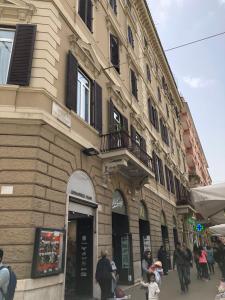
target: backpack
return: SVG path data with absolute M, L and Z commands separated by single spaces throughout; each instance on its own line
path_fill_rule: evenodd
M 16 275 L 10 266 L 2 266 L 0 269 L 1 270 L 5 268 L 8 269 L 10 277 L 9 280 L 8 289 L 7 287 L 7 292 L 5 295 L 1 289 L 1 291 L 3 295 L 5 300 L 13 300 L 14 298 L 15 291 L 17 283 L 17 279 Z

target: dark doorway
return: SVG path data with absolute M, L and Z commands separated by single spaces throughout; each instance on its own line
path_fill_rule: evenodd
M 68 232 L 67 255 L 66 282 L 65 293 L 65 299 L 70 300 L 87 299 L 93 295 L 93 218 L 94 217 L 72 212 L 69 212 L 68 223 Z
M 143 257 L 144 251 L 149 250 L 151 250 L 150 235 L 150 228 L 149 221 L 139 219 L 139 227 L 140 243 L 140 247 L 141 259 L 143 259 Z
M 132 236 L 129 232 L 128 216 L 115 213 L 112 213 L 112 233 L 113 255 L 113 259 L 116 265 L 119 276 L 119 284 L 133 284 L 133 268 L 132 245 Z
M 168 231 L 168 227 L 164 225 L 161 225 L 162 239 L 163 244 L 164 248 L 167 252 L 167 257 L 169 269 L 171 269 L 170 251 L 169 238 Z
M 173 229 L 174 243 L 176 249 L 176 246 L 179 241 L 177 228 L 173 228 Z

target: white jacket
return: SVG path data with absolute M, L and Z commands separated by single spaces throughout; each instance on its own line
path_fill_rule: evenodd
M 146 283 L 142 281 L 141 284 L 143 286 L 147 288 L 148 288 L 148 300 L 157 300 L 159 299 L 158 296 L 160 292 L 160 290 L 157 283 L 155 282 Z

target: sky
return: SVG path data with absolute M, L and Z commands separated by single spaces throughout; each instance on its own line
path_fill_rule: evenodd
M 225 182 L 225 34 L 221 36 L 179 49 L 167 52 L 166 54 L 176 81 L 180 92 L 188 103 L 208 162 L 210 175 L 214 183 Z M 148 0 L 149 7 L 164 49 L 168 49 L 176 46 L 222 32 L 225 32 L 225 0 Z

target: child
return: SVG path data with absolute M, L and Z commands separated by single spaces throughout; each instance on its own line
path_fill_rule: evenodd
M 141 285 L 148 288 L 148 300 L 157 300 L 159 299 L 158 296 L 160 292 L 158 285 L 156 282 L 155 274 L 153 273 L 149 273 L 148 272 L 147 277 L 148 282 L 146 283 L 142 281 L 141 280 Z
M 154 273 L 155 275 L 156 282 L 160 287 L 161 283 L 161 278 L 163 274 L 162 263 L 160 261 L 156 261 L 149 269 L 149 271 L 150 273 Z

